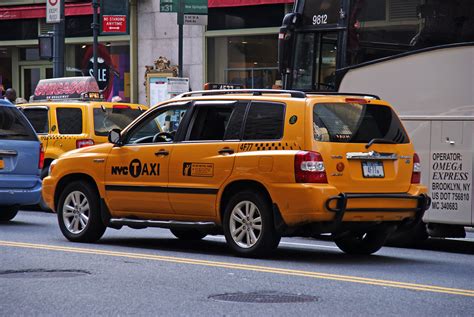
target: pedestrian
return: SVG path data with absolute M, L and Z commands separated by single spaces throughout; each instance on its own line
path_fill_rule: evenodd
M 13 104 L 15 104 L 16 98 L 17 98 L 16 93 L 16 91 L 12 88 L 8 88 L 6 91 L 4 99 L 9 101 Z

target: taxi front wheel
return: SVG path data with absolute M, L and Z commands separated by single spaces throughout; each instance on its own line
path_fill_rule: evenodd
M 260 194 L 248 191 L 244 191 L 236 194 L 232 197 L 226 207 L 224 215 L 224 230 L 226 241 L 233 251 L 239 255 L 251 257 L 259 257 L 267 255 L 273 251 L 278 245 L 281 237 L 276 231 L 273 222 L 273 215 L 270 203 Z
M 64 236 L 69 240 L 75 242 L 94 242 L 101 238 L 107 228 L 103 223 L 100 214 L 99 196 L 96 189 L 86 182 L 75 181 L 67 185 L 61 194 L 57 210 L 59 226 Z
M 335 244 L 344 252 L 348 254 L 361 255 L 369 255 L 374 253 L 381 249 L 381 248 L 385 243 L 388 237 L 392 231 L 387 229 L 381 229 L 365 232 L 352 232 L 342 237 L 334 239 Z

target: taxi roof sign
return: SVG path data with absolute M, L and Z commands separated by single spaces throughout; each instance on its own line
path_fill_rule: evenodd
M 35 101 L 74 100 L 85 100 L 85 98 L 94 97 L 98 97 L 92 99 L 100 99 L 101 94 L 97 83 L 94 77 L 63 77 L 65 78 L 45 79 L 40 80 L 36 87 L 33 99 Z

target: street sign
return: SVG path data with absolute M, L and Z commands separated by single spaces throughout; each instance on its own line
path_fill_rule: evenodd
M 127 16 L 125 15 L 103 15 L 102 18 L 102 33 L 126 33 L 127 31 Z
M 101 0 L 100 12 L 101 18 L 101 34 L 105 35 L 112 34 L 128 34 L 129 0 Z
M 184 24 L 187 25 L 207 25 L 208 20 L 208 16 L 207 15 L 191 14 L 185 14 L 184 17 Z
M 61 19 L 60 8 L 61 10 L 61 1 L 59 0 L 47 0 L 46 5 L 46 23 L 59 23 Z
M 208 11 L 208 0 L 181 0 L 184 1 L 184 14 L 194 14 L 207 15 Z M 166 12 L 170 13 L 174 12 L 178 12 L 179 6 L 179 0 L 160 0 L 160 12 L 164 13 Z

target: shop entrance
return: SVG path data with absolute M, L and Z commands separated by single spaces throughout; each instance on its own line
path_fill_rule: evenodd
M 45 65 L 25 65 L 21 66 L 21 90 L 19 96 L 23 97 L 28 101 L 30 96 L 34 94 L 35 89 L 40 79 L 53 78 L 53 67 L 49 64 Z

